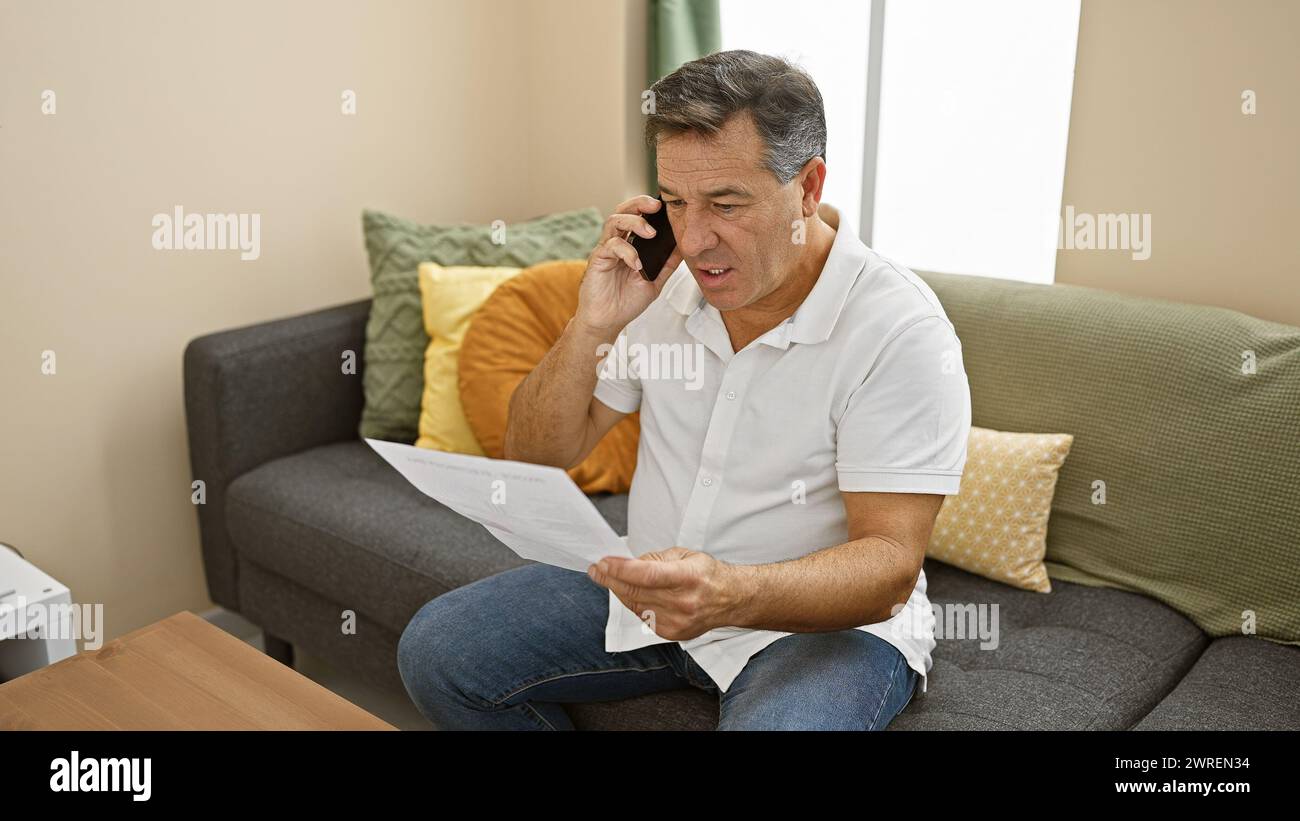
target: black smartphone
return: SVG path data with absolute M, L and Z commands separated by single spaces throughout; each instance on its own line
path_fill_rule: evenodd
M 656 231 L 654 237 L 646 238 L 634 232 L 630 232 L 630 242 L 637 252 L 642 265 L 640 273 L 648 281 L 654 281 L 659 275 L 663 267 L 676 249 L 676 241 L 667 212 L 667 207 L 660 198 L 661 205 L 658 211 L 642 215 Z

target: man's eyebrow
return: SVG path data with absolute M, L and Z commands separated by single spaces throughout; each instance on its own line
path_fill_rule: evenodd
M 738 196 L 748 198 L 752 196 L 750 193 L 742 188 L 734 186 L 724 186 L 718 188 L 703 192 L 704 196 L 713 199 L 728 196 Z M 673 196 L 677 196 L 677 194 L 661 184 L 659 187 L 662 195 Z

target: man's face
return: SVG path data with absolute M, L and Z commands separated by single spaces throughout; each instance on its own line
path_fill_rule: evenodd
M 660 138 L 657 148 L 659 186 L 680 251 L 708 302 L 722 312 L 752 305 L 775 290 L 794 269 L 801 247 L 793 242 L 793 222 L 803 217 L 801 174 L 783 187 L 762 162 L 765 147 L 748 112 L 730 118 L 718 134 L 709 137 L 689 132 Z M 720 276 L 709 273 L 707 269 L 727 269 Z

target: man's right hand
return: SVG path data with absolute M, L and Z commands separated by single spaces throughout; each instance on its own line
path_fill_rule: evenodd
M 588 259 L 588 265 L 580 286 L 578 309 L 574 319 L 586 329 L 604 336 L 614 337 L 630 322 L 642 313 L 656 297 L 681 261 L 680 251 L 675 250 L 654 282 L 647 281 L 642 277 L 637 253 L 625 236 L 629 230 L 649 239 L 655 231 L 641 215 L 654 212 L 665 206 L 657 199 L 643 194 L 620 204 L 605 223 L 600 241 Z

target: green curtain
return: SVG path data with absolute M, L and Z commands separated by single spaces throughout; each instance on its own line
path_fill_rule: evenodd
M 648 85 L 667 75 L 685 63 L 719 50 L 721 45 L 719 0 L 648 0 Z M 657 191 L 656 156 L 652 146 L 648 151 L 647 190 L 652 194 Z

